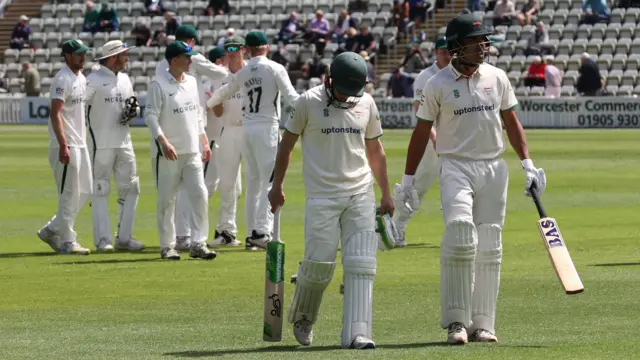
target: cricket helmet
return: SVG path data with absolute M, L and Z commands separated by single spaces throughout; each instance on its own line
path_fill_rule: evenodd
M 451 20 L 447 26 L 445 35 L 447 40 L 447 47 L 452 56 L 459 58 L 464 63 L 469 63 L 466 65 L 476 65 L 464 59 L 465 55 L 469 55 L 469 51 L 475 51 L 475 49 L 466 49 L 470 47 L 475 47 L 475 45 L 463 46 L 460 40 L 467 38 L 479 36 L 482 36 L 486 39 L 480 45 L 480 53 L 484 57 L 488 52 L 490 41 L 487 37 L 493 33 L 483 23 L 483 19 L 472 14 L 460 14 Z
M 364 88 L 367 83 L 367 66 L 363 57 L 354 52 L 343 52 L 334 58 L 330 66 L 327 67 L 327 73 L 325 79 L 325 91 L 329 101 L 329 105 L 339 108 L 346 109 L 355 107 L 364 93 Z M 348 97 L 347 101 L 342 101 L 336 100 L 335 92 Z

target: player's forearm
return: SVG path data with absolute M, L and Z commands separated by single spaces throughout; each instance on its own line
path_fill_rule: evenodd
M 212 96 L 208 99 L 206 104 L 207 108 L 213 108 L 222 103 L 225 97 L 223 97 L 224 93 L 227 88 L 225 84 L 220 90 L 214 92 Z
M 153 138 L 159 140 L 160 137 L 164 137 L 163 131 L 162 130 L 159 124 L 159 119 L 157 115 L 152 113 L 146 112 L 145 115 L 145 122 L 149 128 L 151 132 Z
M 287 151 L 287 149 L 280 148 L 277 154 L 274 172 L 274 177 L 273 186 L 278 188 L 282 188 L 287 169 L 290 163 L 291 155 L 291 151 Z
M 528 148 L 526 137 L 524 130 L 520 122 L 515 118 L 507 119 L 508 116 L 504 116 L 506 131 L 509 141 L 511 145 L 519 156 L 520 160 L 528 159 L 530 158 Z
M 379 149 L 370 155 L 370 165 L 374 176 L 379 186 L 383 196 L 391 195 L 390 194 L 388 178 L 387 169 L 386 155 L 382 146 L 380 145 Z
M 59 112 L 55 112 L 50 115 L 52 116 L 51 117 L 52 127 L 57 140 L 60 147 L 67 147 L 67 142 L 66 137 L 64 133 L 64 130 L 62 120 Z
M 209 145 L 209 141 L 207 136 L 206 133 L 203 133 L 199 135 L 200 141 L 203 146 L 207 145 L 207 146 Z
M 418 166 L 424 154 L 431 133 L 432 123 L 418 120 L 418 123 L 412 134 L 408 148 L 404 174 L 412 176 L 415 175 Z

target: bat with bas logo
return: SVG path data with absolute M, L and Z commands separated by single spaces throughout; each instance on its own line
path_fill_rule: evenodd
M 566 294 L 577 294 L 584 291 L 584 287 L 577 271 L 571 258 L 557 223 L 556 219 L 547 216 L 540 199 L 538 195 L 535 191 L 535 183 L 530 187 L 530 192 L 540 217 L 537 223 L 542 239 L 547 249 L 552 264 Z
M 264 308 L 263 340 L 270 342 L 279 342 L 282 338 L 283 317 L 284 283 L 285 244 L 280 239 L 280 209 L 278 209 L 274 215 L 274 220 L 273 239 L 266 246 L 266 270 L 265 285 Z

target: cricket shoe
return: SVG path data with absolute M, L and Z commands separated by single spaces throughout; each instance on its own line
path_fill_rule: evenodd
M 369 349 L 375 349 L 376 347 L 374 342 L 370 339 L 362 335 L 357 335 L 348 347 L 350 349 L 356 349 L 360 350 Z
M 237 240 L 235 235 L 231 234 L 229 231 L 225 230 L 219 233 L 216 229 L 214 239 L 207 244 L 211 247 L 229 246 L 233 247 L 241 245 L 241 242 Z
M 204 242 L 200 243 L 195 243 L 191 245 L 189 254 L 191 258 L 199 258 L 205 260 L 210 260 L 215 259 L 216 255 L 215 251 L 209 250 Z
M 450 324 L 448 328 L 448 336 L 447 343 L 451 344 L 460 345 L 466 344 L 468 342 L 468 338 L 466 329 L 463 324 L 458 322 L 453 322 L 455 323 Z
M 161 248 L 161 257 L 162 259 L 171 260 L 180 260 L 180 255 L 174 248 L 170 248 L 169 247 L 165 248 Z
M 249 241 L 250 237 L 246 237 L 245 240 L 245 250 L 253 251 L 257 251 L 261 249 L 260 248 L 256 246 L 255 246 Z
M 182 251 L 186 251 L 190 250 L 191 245 L 191 241 L 190 236 L 178 236 L 177 235 L 176 240 L 175 250 Z
M 139 241 L 133 238 L 133 237 L 126 241 L 121 241 L 117 236 L 116 238 L 115 245 L 115 249 L 121 251 L 140 251 L 144 249 L 145 245 Z
M 59 252 L 59 248 L 57 244 L 57 236 L 55 232 L 51 230 L 48 226 L 45 226 L 37 232 L 37 236 L 44 242 L 49 246 L 56 252 Z
M 487 330 L 483 329 L 477 329 L 470 335 L 469 340 L 473 342 L 498 342 L 498 340 L 496 336 L 492 333 Z
M 400 230 L 396 233 L 398 233 L 397 239 L 396 240 L 395 247 L 406 247 L 407 245 L 406 241 L 405 240 L 405 232 L 404 230 Z
M 271 241 L 271 236 L 267 234 L 261 234 L 259 233 L 255 230 L 252 231 L 252 236 L 248 238 L 248 242 L 252 244 L 252 245 L 262 249 L 265 249 L 267 244 Z
M 308 346 L 311 345 L 313 338 L 313 326 L 310 321 L 309 322 L 306 318 L 302 318 L 304 319 L 294 322 L 293 327 L 294 336 L 299 343 L 304 346 Z
M 75 241 L 70 241 L 72 242 L 66 242 L 62 244 L 61 244 L 60 248 L 59 253 L 63 255 L 88 255 L 90 254 L 90 250 L 86 248 L 83 248 L 80 244 Z
M 96 252 L 101 253 L 111 253 L 114 251 L 114 247 L 112 245 L 110 240 L 106 238 L 100 238 L 100 239 L 97 246 L 96 247 Z

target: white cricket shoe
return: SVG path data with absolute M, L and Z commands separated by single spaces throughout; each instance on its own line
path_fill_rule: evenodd
M 475 342 L 498 342 L 498 340 L 496 336 L 492 333 L 487 330 L 483 329 L 476 329 L 471 335 L 469 339 L 470 341 Z
M 313 326 L 310 321 L 304 319 L 296 321 L 293 325 L 293 329 L 294 335 L 297 341 L 302 345 L 307 346 L 311 345 L 313 338 Z
M 406 241 L 405 240 L 405 231 L 403 230 L 397 232 L 398 234 L 398 236 L 396 240 L 395 247 L 406 247 L 407 245 Z
M 197 258 L 205 260 L 211 260 L 215 258 L 216 256 L 216 252 L 208 249 L 206 244 L 203 242 L 201 243 L 195 243 L 191 245 L 189 254 L 191 258 Z
M 357 335 L 348 347 L 350 349 L 356 349 L 360 350 L 369 349 L 375 349 L 376 347 L 374 342 L 370 339 L 362 335 Z
M 191 243 L 190 236 L 178 236 L 177 235 L 176 240 L 175 250 L 184 251 L 189 251 L 191 246 Z
M 45 225 L 44 227 L 37 232 L 37 236 L 44 242 L 49 246 L 56 252 L 59 252 L 59 247 L 57 241 L 58 241 L 57 236 L 54 231 L 52 231 L 49 227 Z
M 96 252 L 101 253 L 110 253 L 114 251 L 114 247 L 112 245 L 110 240 L 106 238 L 101 238 L 98 243 L 96 247 Z
M 447 343 L 460 345 L 468 343 L 468 338 L 466 329 L 463 324 L 458 322 L 453 322 L 455 323 L 450 324 L 448 328 L 448 336 Z
M 171 260 L 180 260 L 180 255 L 174 248 L 170 248 L 166 247 L 168 248 L 162 248 L 161 251 L 161 257 L 162 259 Z
M 71 241 L 73 242 L 66 242 L 62 244 L 61 244 L 60 248 L 59 253 L 63 255 L 88 255 L 90 254 L 90 250 L 86 248 L 83 248 L 80 244 L 75 241 Z
M 224 246 L 235 247 L 241 245 L 241 242 L 237 240 L 235 235 L 226 230 L 219 232 L 216 229 L 214 239 L 207 243 L 211 247 L 217 247 Z
M 140 251 L 144 249 L 145 248 L 144 244 L 140 242 L 133 238 L 133 237 L 126 241 L 123 241 L 116 237 L 115 245 L 115 249 L 117 250 L 124 251 Z
M 259 233 L 255 230 L 252 231 L 252 236 L 248 238 L 247 239 L 250 244 L 256 247 L 263 249 L 265 249 L 267 244 L 271 241 L 271 236 L 267 234 L 261 234 Z

